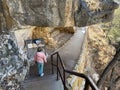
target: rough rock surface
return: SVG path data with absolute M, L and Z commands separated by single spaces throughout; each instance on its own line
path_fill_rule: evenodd
M 90 26 L 88 29 L 88 47 L 87 45 L 88 49 L 88 57 L 90 61 L 91 59 L 91 67 L 95 68 L 95 71 L 100 74 L 101 74 L 101 73 L 108 63 L 113 57 L 115 54 L 115 48 L 111 45 L 109 45 L 108 40 L 107 41 L 106 36 L 102 29 L 97 25 L 92 25 L 94 26 Z M 93 73 L 90 69 L 90 72 L 88 69 L 89 73 Z
M 85 26 L 91 24 L 97 23 L 102 21 L 102 22 L 111 20 L 112 18 L 114 9 L 115 9 L 119 6 L 112 0 L 73 0 L 24 0 L 4 0 L 0 1 L 0 7 L 1 7 L 0 11 L 0 15 L 1 19 L 0 21 L 1 23 L 0 28 L 5 28 L 9 29 L 12 27 L 16 27 L 16 25 L 18 26 L 23 25 L 42 26 L 81 26 Z
M 30 26 L 26 26 L 24 27 L 23 27 L 19 29 L 15 29 L 14 34 L 15 34 L 18 45 L 18 47 L 19 47 L 23 48 L 24 46 L 24 40 L 34 39 L 39 38 L 43 38 L 48 49 L 49 48 L 57 48 L 64 44 L 68 39 L 69 41 L 69 38 L 73 35 L 75 31 L 73 27 L 42 27 Z
M 15 89 L 19 90 L 20 86 L 20 82 L 24 80 L 27 73 L 29 69 L 29 64 L 27 60 L 26 54 L 24 53 L 22 49 L 19 50 L 17 46 L 17 42 L 16 44 L 15 39 L 11 33 L 11 35 L 9 34 L 2 34 L 4 35 L 0 35 L 0 87 L 4 90 L 17 90 Z
M 116 8 L 118 8 L 118 4 L 116 3 L 112 0 L 81 0 L 80 4 L 82 5 L 79 7 L 80 11 L 79 9 L 76 15 L 75 13 L 75 17 L 76 25 L 80 26 L 84 26 L 94 24 L 101 22 L 107 22 L 111 20 L 112 20 L 113 16 L 113 13 Z

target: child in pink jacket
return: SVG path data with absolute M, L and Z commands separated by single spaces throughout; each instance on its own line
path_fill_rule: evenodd
M 44 67 L 44 62 L 47 62 L 46 58 L 45 53 L 44 53 L 42 48 L 38 47 L 37 51 L 34 57 L 35 62 L 37 62 L 38 68 L 39 72 L 38 70 L 40 76 L 43 76 L 44 75 L 43 71 Z

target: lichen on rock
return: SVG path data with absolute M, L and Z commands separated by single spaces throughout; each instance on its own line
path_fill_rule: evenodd
M 3 34 L 1 35 L 0 36 L 0 42 L 1 40 L 0 45 L 0 86 L 1 86 L 3 90 L 17 90 L 15 89 L 19 90 L 20 86 L 20 82 L 24 80 L 27 73 L 29 69 L 29 64 L 27 60 L 27 58 L 25 52 L 24 53 L 22 49 L 18 49 L 17 44 L 14 37 L 13 38 L 13 34 Z
M 92 25 L 94 26 L 90 26 L 88 29 L 88 53 L 89 57 L 91 57 L 90 61 L 91 59 L 92 61 L 90 62 L 94 63 L 91 65 L 95 67 L 92 68 L 96 68 L 94 69 L 98 72 L 97 73 L 101 74 L 101 73 L 108 63 L 114 56 L 116 51 L 114 47 L 111 45 L 109 45 L 108 40 L 107 41 L 106 36 L 102 29 L 97 25 Z

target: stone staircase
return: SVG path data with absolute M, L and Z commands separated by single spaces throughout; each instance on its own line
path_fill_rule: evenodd
M 58 80 L 57 82 L 56 78 L 56 74 L 51 74 L 52 69 L 51 64 L 50 58 L 49 56 L 47 60 L 49 61 L 45 64 L 44 73 L 46 74 L 42 77 L 39 77 L 38 74 L 37 66 L 34 63 L 34 65 L 30 67 L 30 70 L 28 78 L 22 83 L 22 89 L 20 90 L 64 90 L 63 85 L 61 80 Z M 79 30 L 74 34 L 74 35 L 64 46 L 59 49 L 60 56 L 61 56 L 64 63 L 67 68 L 69 68 L 69 70 L 73 70 L 73 68 L 75 65 L 79 57 L 82 45 L 84 38 L 84 32 L 81 30 L 83 29 Z M 64 34 L 60 34 L 60 36 L 58 35 L 53 37 L 55 38 L 55 39 L 59 41 L 59 39 L 63 38 Z M 68 61 L 69 59 L 69 63 Z
M 43 77 L 39 77 L 37 67 L 37 66 L 35 63 L 34 65 L 30 67 L 29 75 L 25 81 L 23 83 L 22 81 L 22 86 L 21 90 L 63 90 L 62 80 L 61 82 L 61 80 L 57 80 L 57 75 L 56 74 L 52 74 L 51 71 L 51 65 L 50 60 L 48 57 L 48 61 L 45 65 L 44 72 L 45 75 Z
M 63 86 L 61 80 L 58 80 L 57 82 L 56 78 L 56 74 L 52 74 L 50 75 L 46 75 L 42 77 L 39 77 L 33 78 L 29 80 L 25 80 L 22 85 L 24 87 L 20 90 L 63 90 Z
M 50 57 L 48 57 L 47 60 L 48 61 L 45 65 L 44 72 L 45 75 L 43 77 L 39 77 L 38 74 L 37 66 L 36 64 L 32 64 L 30 68 L 29 75 L 23 83 L 22 81 L 22 86 L 21 90 L 63 90 L 63 85 L 61 80 L 58 80 L 57 82 L 56 78 L 57 78 L 56 74 L 51 74 L 51 66 Z M 52 39 L 53 37 L 54 39 L 54 40 L 58 42 L 58 46 L 57 48 L 61 47 L 64 43 L 68 41 L 73 34 L 68 33 L 64 32 L 60 32 L 59 30 L 55 30 L 51 32 Z M 34 54 L 36 51 L 35 47 L 34 49 L 30 49 L 28 53 L 28 55 L 29 59 L 33 58 Z M 51 52 L 48 52 L 49 55 Z

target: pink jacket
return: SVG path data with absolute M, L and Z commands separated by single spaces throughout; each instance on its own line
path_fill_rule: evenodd
M 42 63 L 47 62 L 46 57 L 44 53 L 45 52 L 37 52 L 34 57 L 34 60 L 40 63 Z

